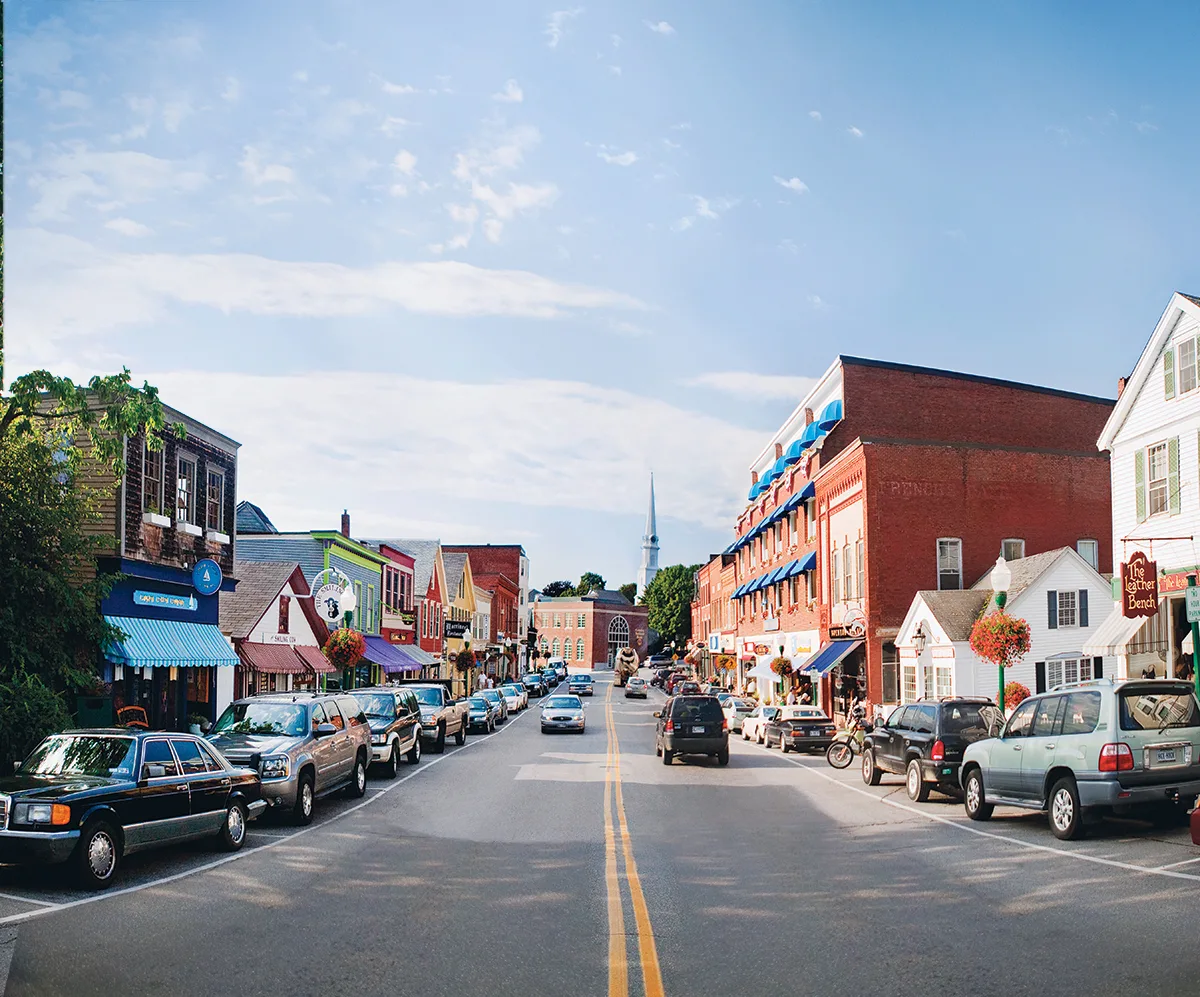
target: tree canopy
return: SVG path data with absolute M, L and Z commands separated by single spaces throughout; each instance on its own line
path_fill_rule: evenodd
M 555 598 L 574 594 L 574 587 L 569 581 L 563 580 L 556 580 L 548 583 L 542 587 L 541 591 L 543 595 L 549 598 Z
M 682 648 L 691 635 L 691 604 L 695 591 L 694 575 L 700 566 L 676 564 L 661 569 L 647 587 L 642 600 L 648 608 L 648 626 L 658 632 L 661 644 L 676 643 L 677 648 Z
M 620 586 L 619 591 L 622 595 L 632 603 L 636 603 L 637 589 L 637 585 L 634 581 Z
M 574 595 L 579 596 L 584 596 L 594 589 L 604 589 L 606 584 L 605 579 L 600 575 L 594 572 L 589 571 L 582 574 L 579 583 L 574 589 Z

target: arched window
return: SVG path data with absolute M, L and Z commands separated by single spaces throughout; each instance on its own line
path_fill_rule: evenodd
M 560 643 L 559 638 L 555 637 L 552 642 L 551 647 L 551 655 L 557 658 L 560 654 Z
M 581 662 L 585 660 L 585 643 L 583 637 L 576 640 L 576 659 Z
M 614 663 L 616 653 L 622 648 L 629 646 L 629 636 L 630 632 L 628 623 L 623 616 L 617 616 L 610 621 L 608 629 L 608 662 L 610 666 Z

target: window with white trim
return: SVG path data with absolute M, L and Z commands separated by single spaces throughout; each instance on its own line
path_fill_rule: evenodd
M 177 462 L 177 486 L 176 517 L 178 521 L 190 524 L 194 524 L 196 520 L 196 495 L 198 480 L 197 463 L 195 457 L 179 455 Z
M 816 503 L 815 499 L 810 499 L 806 501 L 805 510 L 806 508 L 805 517 L 807 525 L 807 537 L 810 541 L 816 538 L 817 521 L 816 510 Z
M 1020 559 L 1025 556 L 1025 543 L 1024 539 L 1015 538 L 1017 539 L 1006 539 L 1002 541 L 1002 554 L 1006 562 Z
M 1059 628 L 1069 628 L 1078 626 L 1078 595 L 1077 590 L 1061 590 L 1057 592 L 1058 610 L 1057 619 Z
M 856 590 L 857 596 L 860 601 L 865 598 L 865 550 L 864 543 L 861 539 L 856 541 L 855 548 Z
M 854 579 L 851 558 L 851 550 L 848 542 L 842 548 L 843 598 L 848 602 L 854 595 L 853 583 Z
M 935 683 L 936 695 L 939 697 L 949 697 L 953 695 L 952 680 L 952 675 L 953 671 L 952 666 L 939 664 L 935 666 Z
M 1168 451 L 1168 444 L 1164 442 L 1147 448 L 1149 516 L 1167 512 L 1169 499 L 1168 490 L 1168 474 L 1169 470 Z
M 950 538 L 939 538 L 937 543 L 938 590 L 958 590 L 962 588 L 962 539 Z
M 1051 660 L 1046 662 L 1048 688 L 1053 688 L 1064 683 L 1083 681 L 1090 681 L 1093 677 L 1093 663 L 1091 658 L 1074 659 L 1067 659 Z
M 910 703 L 917 700 L 917 665 L 915 663 L 902 663 L 902 703 Z
M 577 629 L 584 629 L 586 625 L 586 618 L 585 614 L 581 613 L 577 615 Z
M 839 576 L 839 553 L 836 548 L 833 548 L 831 554 L 831 604 L 837 603 L 840 599 Z
M 1099 563 L 1098 556 L 1099 552 L 1098 541 L 1086 539 L 1082 539 L 1077 542 L 1077 551 L 1081 557 L 1091 565 L 1097 572 L 1099 568 Z
M 578 638 L 576 642 L 576 659 L 579 661 L 585 661 L 585 643 L 583 638 Z

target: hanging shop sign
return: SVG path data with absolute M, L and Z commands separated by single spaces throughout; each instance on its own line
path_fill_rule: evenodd
M 765 655 L 770 654 L 772 650 L 768 644 L 754 644 L 754 653 L 758 655 Z
M 137 590 L 133 594 L 133 601 L 137 605 L 188 611 L 196 611 L 198 607 L 198 601 L 195 596 Z
M 1121 599 L 1122 613 L 1126 618 L 1147 617 L 1155 615 L 1158 611 L 1158 589 L 1157 568 L 1155 562 L 1149 560 L 1143 552 L 1137 551 L 1121 567 Z
M 291 634 L 283 633 L 266 634 L 265 643 L 294 645 L 298 643 L 296 636 Z
M 192 572 L 192 579 L 195 589 L 202 595 L 213 595 L 220 589 L 223 579 L 221 567 L 216 561 L 210 558 L 204 558 L 196 562 Z
M 345 595 L 350 593 L 352 602 L 351 583 L 349 577 L 337 569 L 328 568 L 321 571 L 314 577 L 311 588 L 316 610 L 327 623 L 339 623 L 350 608 L 346 603 Z
M 471 625 L 471 621 L 465 620 L 459 620 L 445 619 L 443 625 L 443 637 L 450 639 L 461 639 L 465 637 L 470 633 Z

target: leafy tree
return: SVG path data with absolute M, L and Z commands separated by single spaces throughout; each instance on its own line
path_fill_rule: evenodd
M 563 580 L 558 580 L 547 583 L 541 590 L 543 595 L 549 598 L 555 598 L 574 594 L 574 587 L 569 581 Z
M 606 585 L 605 579 L 597 573 L 588 571 L 581 576 L 579 583 L 574 589 L 574 595 L 579 596 L 584 596 L 594 589 L 604 589 Z
M 648 608 L 648 624 L 651 629 L 658 632 L 661 643 L 666 645 L 675 640 L 677 649 L 681 649 L 691 635 L 691 602 L 695 593 L 694 575 L 700 565 L 689 566 L 678 564 L 661 569 L 648 586 L 643 596 L 643 602 Z
M 619 592 L 632 603 L 636 603 L 637 587 L 636 583 L 633 582 L 620 585 Z

